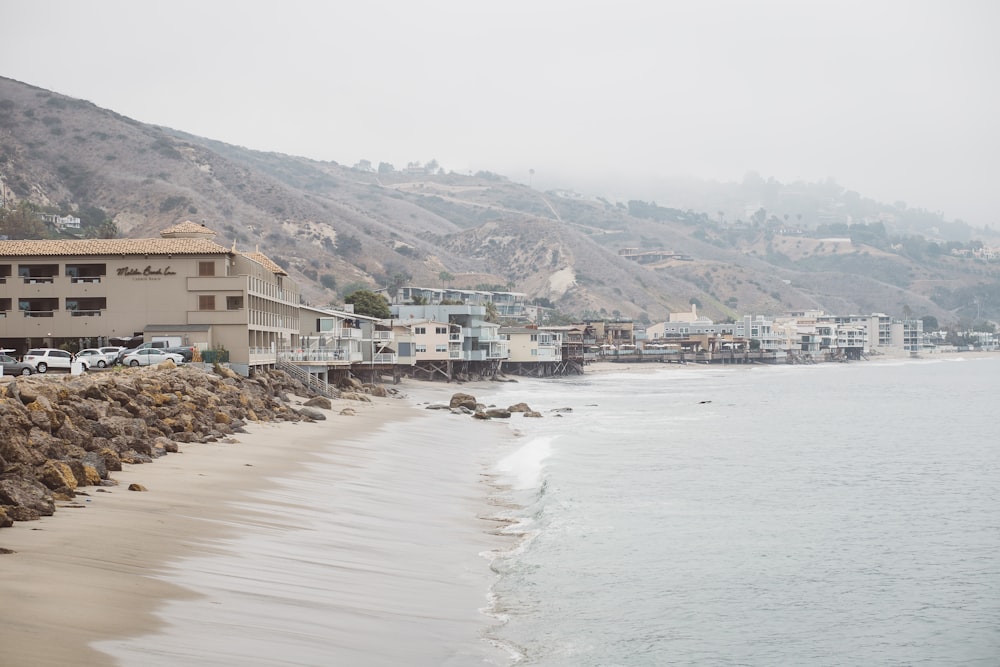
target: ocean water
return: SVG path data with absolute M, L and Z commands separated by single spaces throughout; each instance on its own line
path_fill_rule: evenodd
M 1000 665 L 1000 432 L 995 405 L 1000 394 L 1000 359 L 943 359 L 785 367 L 688 368 L 641 374 L 613 374 L 505 387 L 494 402 L 525 400 L 547 418 L 522 422 L 525 443 L 502 462 L 523 541 L 513 552 L 494 560 L 493 612 L 502 620 L 491 636 L 512 649 L 521 665 Z M 564 406 L 574 409 L 560 417 L 545 411 Z
M 944 357 L 930 360 L 792 366 L 645 368 L 636 373 L 593 373 L 577 378 L 494 384 L 472 390 L 482 402 L 503 406 L 525 401 L 544 418 L 483 422 L 432 410 L 358 440 L 325 443 L 322 460 L 245 503 L 256 515 L 231 538 L 206 543 L 203 555 L 178 562 L 163 576 L 198 593 L 196 598 L 167 602 L 159 612 L 165 628 L 155 635 L 100 645 L 124 665 L 488 665 L 593 666 L 686 665 L 999 665 L 1000 650 L 1000 434 L 994 406 L 1000 393 L 1000 358 Z

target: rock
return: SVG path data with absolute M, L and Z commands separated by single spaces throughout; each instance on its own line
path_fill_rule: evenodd
M 386 389 L 383 385 L 377 385 L 372 384 L 368 385 L 364 385 L 366 390 L 370 395 L 378 397 L 388 397 L 388 393 Z
M 425 409 L 432 410 L 449 410 L 451 409 L 449 405 L 441 404 L 428 404 Z
M 13 526 L 13 518 L 11 518 L 3 507 L 0 507 L 0 528 Z
M 54 490 L 64 487 L 71 489 L 75 489 L 78 484 L 77 480 L 70 466 L 61 461 L 47 460 L 38 475 L 38 479 L 48 488 Z
M 342 399 L 353 400 L 363 402 L 371 402 L 371 398 L 362 393 L 354 392 L 342 392 L 340 396 Z
M 309 407 L 301 407 L 296 412 L 306 418 L 313 421 L 321 421 L 326 419 L 326 415 L 322 411 Z
M 477 408 L 478 403 L 475 397 L 466 393 L 459 392 L 452 395 L 449 404 L 449 408 L 456 408 L 463 407 L 475 411 Z
M 331 410 L 333 406 L 329 398 L 322 396 L 316 396 L 304 402 L 304 406 L 323 409 L 326 410 Z
M 354 416 L 358 413 L 352 408 L 347 407 L 349 408 L 343 408 L 339 413 L 340 415 L 347 416 Z
M 149 490 L 141 484 L 137 483 L 131 483 L 128 487 L 129 492 L 130 491 L 145 492 Z
M 4 476 L 0 481 L 0 505 L 13 506 L 23 508 L 36 516 L 51 516 L 55 510 L 55 505 L 51 493 L 41 482 L 32 479 Z M 8 512 L 15 520 L 19 520 L 16 511 L 12 512 L 8 506 Z
M 338 388 L 345 391 L 362 392 L 364 391 L 364 384 L 355 378 L 348 377 L 341 380 L 338 385 Z
M 508 411 L 512 413 L 523 413 L 530 412 L 531 408 L 524 402 L 519 403 L 515 404 L 508 407 Z
M 521 415 L 525 418 L 542 418 L 542 414 L 536 411 L 529 411 L 525 412 Z
M 500 408 L 490 408 L 485 410 L 485 414 L 490 418 L 510 418 L 512 413 L 508 410 Z
M 565 407 L 561 408 L 555 408 L 550 410 L 550 412 L 557 413 L 568 413 L 573 411 L 574 410 L 570 407 Z
M 482 411 L 475 411 L 472 416 L 475 419 L 486 420 L 490 419 L 489 415 Z

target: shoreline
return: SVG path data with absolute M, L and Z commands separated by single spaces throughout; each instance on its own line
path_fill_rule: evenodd
M 6 663 L 28 665 L 112 664 L 114 659 L 92 647 L 94 642 L 138 636 L 156 631 L 164 623 L 154 612 L 164 600 L 196 597 L 198 593 L 156 578 L 171 561 L 205 552 L 207 541 L 229 535 L 225 519 L 236 517 L 252 522 L 252 513 L 236 504 L 274 479 L 292 474 L 316 458 L 315 442 L 360 437 L 388 423 L 408 419 L 410 404 L 396 399 L 372 397 L 372 403 L 337 401 L 325 421 L 252 424 L 227 442 L 182 444 L 180 451 L 144 464 L 127 464 L 112 476 L 119 484 L 113 487 L 84 487 L 73 500 L 58 503 L 55 515 L 0 530 L 0 547 L 14 552 L 0 555 L 0 596 L 5 601 L 0 616 L 0 642 Z M 354 408 L 355 416 L 342 416 L 337 412 L 344 407 Z M 128 491 L 131 483 L 142 484 L 148 492 Z

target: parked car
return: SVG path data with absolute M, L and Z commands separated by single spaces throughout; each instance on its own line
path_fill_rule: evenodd
M 185 362 L 189 362 L 193 360 L 195 350 L 195 346 L 170 346 L 168 341 L 159 340 L 155 341 L 143 342 L 134 349 L 138 350 L 152 348 L 160 349 L 167 352 L 179 354 L 183 357 Z M 127 353 L 127 351 L 119 355 L 119 359 Z
M 114 362 L 108 362 L 108 356 L 97 348 L 88 348 L 80 350 L 76 355 L 76 359 L 85 360 L 89 367 L 93 367 L 104 368 Z
M 120 346 L 108 346 L 98 348 L 105 356 L 109 365 L 114 365 L 118 357 L 119 353 L 127 348 Z
M 177 364 L 183 363 L 183 356 L 179 354 L 167 352 L 163 350 L 155 348 L 143 348 L 131 351 L 123 356 L 121 363 L 127 366 L 145 366 L 158 364 L 169 359 L 173 360 Z
M 13 357 L 4 354 L 0 356 L 0 365 L 2 363 L 3 375 L 29 375 L 36 372 L 34 368 L 31 364 L 25 362 L 19 361 Z
M 24 356 L 23 361 L 30 364 L 38 373 L 45 373 L 49 368 L 71 370 L 74 359 L 74 355 L 64 350 L 53 348 L 34 348 L 28 350 Z M 80 362 L 84 371 L 89 370 L 89 364 L 86 359 L 81 359 Z

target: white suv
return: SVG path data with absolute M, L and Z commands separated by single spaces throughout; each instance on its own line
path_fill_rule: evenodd
M 45 373 L 49 368 L 71 370 L 74 357 L 71 353 L 60 349 L 52 348 L 34 348 L 27 351 L 22 360 L 32 365 L 38 373 Z M 88 370 L 89 364 L 81 358 L 80 362 L 84 371 Z

